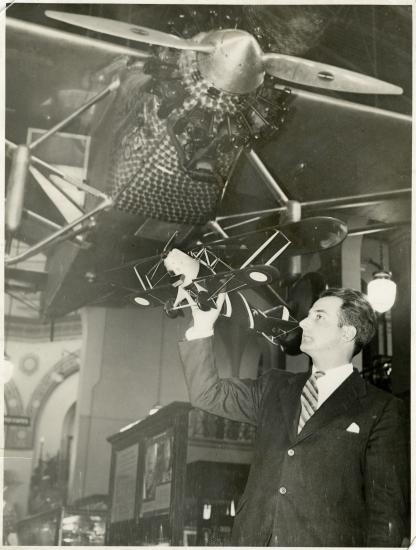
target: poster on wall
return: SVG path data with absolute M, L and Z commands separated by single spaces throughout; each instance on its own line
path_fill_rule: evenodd
M 135 507 L 135 496 L 137 481 L 137 474 L 139 451 L 139 445 L 135 444 L 117 452 L 116 457 L 113 494 L 111 510 L 111 523 L 134 519 Z
M 173 432 L 171 429 L 155 436 L 147 438 L 145 444 L 145 461 L 143 477 L 143 486 L 142 503 L 140 516 L 149 515 L 156 513 L 160 513 L 168 510 L 170 506 L 171 487 L 172 477 L 172 460 Z

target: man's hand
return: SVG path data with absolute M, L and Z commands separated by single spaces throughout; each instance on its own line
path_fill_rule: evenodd
M 215 323 L 219 316 L 225 299 L 226 293 L 219 293 L 216 302 L 216 307 L 211 309 L 208 311 L 203 311 L 199 308 L 191 297 L 188 292 L 185 291 L 187 300 L 190 305 L 193 318 L 193 326 L 188 329 L 185 334 L 186 340 L 191 340 L 208 337 L 213 335 Z

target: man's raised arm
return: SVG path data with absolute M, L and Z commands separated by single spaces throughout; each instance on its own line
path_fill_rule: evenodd
M 206 411 L 232 420 L 257 424 L 258 413 L 261 400 L 264 392 L 267 375 L 256 380 L 232 378 L 228 379 L 221 379 L 217 370 L 213 348 L 213 338 L 214 326 L 223 305 L 225 295 L 221 294 L 217 301 L 217 308 L 206 312 L 202 311 L 195 305 L 191 305 L 194 323 L 185 333 L 185 340 L 179 343 L 179 348 L 182 361 L 191 404 Z

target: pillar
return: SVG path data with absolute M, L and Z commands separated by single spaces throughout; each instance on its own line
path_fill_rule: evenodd
M 397 285 L 397 294 L 396 301 L 391 311 L 392 325 L 392 346 L 393 350 L 392 369 L 392 392 L 407 399 L 409 398 L 410 386 L 410 352 L 411 332 L 410 328 L 411 310 L 411 233 L 410 229 L 400 229 L 392 233 L 389 239 L 389 263 L 393 279 Z
M 91 307 L 83 309 L 83 337 L 80 378 L 76 412 L 74 461 L 71 468 L 69 488 L 69 504 L 85 496 L 108 493 L 110 461 L 110 446 L 106 439 L 121 428 L 146 416 L 153 405 L 158 401 L 163 405 L 173 401 L 189 401 L 177 350 L 177 341 L 184 332 L 184 319 L 173 320 L 166 318 L 161 308 L 148 310 L 129 308 L 120 309 Z
M 358 290 L 361 290 L 361 255 L 362 235 L 352 235 L 347 237 L 342 244 L 341 258 L 341 281 L 342 287 L 351 288 Z M 362 369 L 362 354 L 360 353 L 353 358 L 353 364 L 360 372 Z

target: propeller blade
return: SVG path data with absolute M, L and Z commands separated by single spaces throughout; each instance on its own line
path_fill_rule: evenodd
M 45 13 L 50 18 L 90 30 L 118 37 L 143 43 L 184 50 L 191 50 L 203 52 L 211 52 L 214 47 L 210 45 L 202 45 L 192 40 L 184 39 L 173 35 L 148 28 L 128 23 L 105 18 L 70 13 L 50 10 L 46 10 Z
M 398 95 L 404 93 L 402 88 L 384 81 L 342 68 L 301 58 L 275 53 L 263 54 L 264 69 L 267 73 L 280 79 L 303 85 L 344 92 L 368 94 L 391 94 Z

